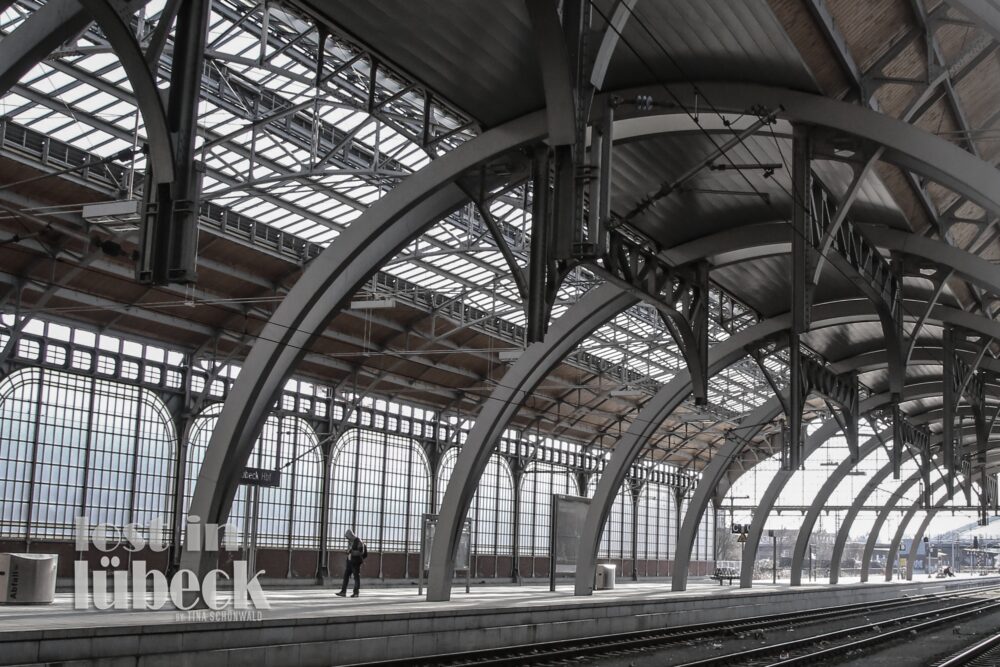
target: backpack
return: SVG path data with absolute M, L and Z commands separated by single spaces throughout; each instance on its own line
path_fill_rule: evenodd
M 366 546 L 357 536 L 352 544 L 349 554 L 352 561 L 358 563 L 362 562 L 367 558 L 368 552 Z

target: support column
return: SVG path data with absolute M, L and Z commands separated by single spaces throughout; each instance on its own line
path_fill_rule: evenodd
M 752 520 L 744 548 L 740 582 L 741 588 L 752 588 L 753 570 L 763 533 L 765 523 L 777 499 L 795 471 L 779 470 L 760 499 Z M 809 437 L 806 447 L 806 457 L 824 445 L 829 438 L 834 436 L 840 428 L 838 421 L 831 418 Z M 849 461 L 844 461 L 837 469 L 819 491 L 814 501 L 814 506 L 822 506 L 839 481 L 854 465 Z M 866 456 L 878 445 L 878 439 L 872 438 L 861 447 L 860 459 Z M 813 525 L 804 518 L 803 531 L 808 524 L 810 533 Z M 814 512 L 810 509 L 807 518 Z M 833 487 L 827 491 L 828 484 Z M 831 483 L 834 478 L 838 481 Z
M 519 454 L 513 458 L 510 466 L 513 480 L 513 520 L 511 582 L 520 585 L 519 559 L 520 555 L 521 509 L 521 486 L 524 476 L 524 471 Z
M 943 333 L 943 381 L 944 385 L 943 398 L 942 447 L 947 486 L 949 495 L 953 495 L 956 467 L 955 422 L 958 396 L 956 390 L 954 360 L 954 332 L 951 326 L 945 326 Z
M 196 280 L 198 225 L 202 167 L 196 160 L 195 141 L 197 134 L 198 108 L 204 64 L 211 0 L 183 0 L 178 11 L 166 117 L 173 149 L 174 165 L 173 181 L 147 188 L 140 244 L 141 256 L 137 269 L 139 281 L 155 284 L 191 283 Z
M 324 585 L 329 575 L 329 559 L 328 555 L 330 512 L 330 481 L 332 473 L 332 450 L 334 442 L 334 438 L 330 438 L 321 448 L 322 469 L 321 490 L 321 498 L 319 522 L 319 546 L 317 554 L 317 568 L 315 577 L 317 585 Z
M 639 517 L 639 501 L 641 496 L 641 492 L 644 484 L 642 480 L 632 480 L 630 487 L 630 500 L 632 504 L 633 511 L 632 516 L 631 552 L 632 566 L 632 581 L 638 581 L 637 565 L 638 557 L 638 539 Z
M 919 472 L 912 475 L 904 481 L 892 495 L 886 505 L 879 513 L 867 540 L 862 557 L 862 563 L 861 582 L 867 582 L 872 556 L 881 528 L 892 509 L 909 489 L 919 480 Z M 891 462 L 886 473 L 887 475 L 891 470 Z

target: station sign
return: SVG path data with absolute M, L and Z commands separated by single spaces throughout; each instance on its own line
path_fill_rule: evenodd
M 280 470 L 275 470 L 248 467 L 243 470 L 240 483 L 242 485 L 264 487 L 276 487 L 280 486 Z

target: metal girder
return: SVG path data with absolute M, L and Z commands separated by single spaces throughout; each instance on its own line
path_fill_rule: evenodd
M 947 501 L 947 496 L 939 501 L 937 508 L 929 509 L 914 534 L 907 557 L 907 564 L 905 577 L 907 581 L 912 581 L 914 570 L 914 564 L 918 554 L 918 550 L 927 528 L 939 510 Z M 929 551 L 925 551 L 925 558 L 929 559 L 930 555 Z
M 846 475 L 855 467 L 856 463 L 849 461 L 843 461 L 833 471 L 818 491 L 811 504 L 809 510 L 803 518 L 803 526 L 799 532 L 793 552 L 791 575 L 791 585 L 796 586 L 801 585 L 801 569 L 809 543 L 810 536 L 819 513 L 826 501 Z M 882 438 L 887 433 L 891 433 L 891 428 L 872 437 L 865 444 L 862 450 L 861 461 L 881 446 Z
M 989 436 L 986 412 L 984 373 L 978 367 L 988 346 L 992 339 L 985 341 L 978 357 L 972 365 L 956 352 L 956 329 L 952 326 L 945 326 L 943 338 L 943 374 L 945 383 L 943 401 L 943 427 L 945 468 L 948 474 L 948 485 L 949 495 L 953 492 L 953 479 L 959 463 L 955 446 L 955 424 L 959 402 L 964 398 L 972 409 L 976 439 L 978 443 L 978 464 L 985 465 L 986 442 Z
M 171 180 L 161 178 L 154 164 L 151 180 L 157 187 L 145 187 L 143 194 L 144 211 L 141 224 L 140 257 L 137 267 L 137 277 L 142 282 L 153 284 L 195 283 L 198 245 L 198 222 L 201 193 L 202 166 L 196 162 L 195 142 L 198 131 L 198 104 L 201 93 L 206 42 L 211 4 L 211 0 L 183 0 L 178 10 L 165 120 L 169 129 L 174 166 Z M 126 70 L 133 85 L 144 77 L 154 81 L 145 58 L 127 24 L 116 26 L 116 34 L 107 37 L 124 62 L 126 56 L 131 64 Z M 154 88 L 150 93 L 136 90 L 136 99 L 141 109 L 147 95 L 159 102 L 159 92 Z M 97 7 L 107 0 L 83 0 Z
M 859 351 L 855 356 L 835 362 L 830 365 L 831 370 L 838 373 L 844 372 L 848 369 L 855 370 L 859 373 L 863 373 L 878 369 L 886 368 L 889 357 L 888 351 L 880 347 L 882 341 L 873 341 L 872 349 Z M 916 347 L 909 360 L 915 364 L 942 364 L 944 357 L 944 349 L 934 341 Z M 980 363 L 981 368 L 1000 373 L 1000 360 L 984 358 Z
M 6 95 L 17 82 L 34 67 L 62 44 L 85 29 L 93 20 L 88 11 L 77 2 L 70 0 L 45 4 L 30 15 L 12 32 L 0 40 L 0 95 Z
M 493 236 L 499 250 L 507 264 L 522 300 L 526 300 L 528 296 L 527 280 L 521 267 L 518 263 L 514 254 L 489 208 L 489 203 L 485 201 L 485 197 L 481 195 L 476 201 L 476 206 L 481 218 Z
M 807 397 L 811 394 L 818 394 L 837 404 L 841 409 L 845 425 L 845 434 L 853 461 L 857 459 L 858 449 L 859 390 L 856 371 L 839 374 L 802 353 L 797 334 L 789 332 L 789 396 L 783 407 L 788 421 L 788 432 L 782 446 L 782 470 L 796 470 L 803 462 L 802 419 Z
M 946 0 L 947 3 L 955 7 L 974 20 L 980 27 L 1000 42 L 1000 7 L 989 0 Z
M 621 39 L 621 35 L 633 13 L 634 8 L 639 0 L 617 0 L 608 23 L 597 50 L 590 78 L 590 83 L 592 87 L 599 90 L 603 88 L 605 78 L 613 55 Z
M 556 320 L 545 339 L 529 347 L 500 381 L 477 418 L 474 426 L 460 451 L 439 511 L 439 523 L 432 549 L 427 594 L 428 601 L 441 601 L 450 599 L 452 577 L 454 570 L 454 556 L 462 525 L 485 468 L 498 440 L 524 400 L 563 358 L 567 354 L 599 326 L 636 302 L 635 298 L 613 286 L 606 285 L 590 292 L 577 304 Z
M 130 24 L 131 18 L 146 2 L 131 2 L 127 4 L 113 0 L 79 0 L 85 10 L 101 29 L 126 73 L 142 118 L 149 147 L 149 159 L 153 183 L 166 184 L 174 181 L 177 165 L 175 161 L 175 147 L 172 135 L 178 128 L 169 122 L 156 80 Z M 177 160 L 192 158 L 190 151 L 186 154 L 177 153 Z M 191 100 L 193 116 L 196 111 L 196 97 Z
M 603 278 L 639 296 L 656 308 L 681 351 L 694 384 L 693 394 L 697 405 L 707 405 L 708 376 L 707 369 L 709 338 L 709 272 L 707 263 L 700 262 L 688 267 L 673 267 L 659 258 L 657 252 L 641 240 L 630 235 L 627 230 L 620 228 L 611 232 L 608 252 L 599 265 L 592 265 Z
M 817 177 L 809 189 L 809 221 L 813 228 L 806 238 L 815 245 L 814 249 L 797 249 L 798 234 L 793 235 L 793 263 L 797 252 L 812 252 L 816 258 L 815 269 L 806 275 L 806 294 L 810 294 L 819 280 L 823 260 L 828 259 L 845 273 L 864 295 L 871 299 L 877 310 L 889 354 L 889 381 L 897 403 L 905 380 L 904 349 L 901 302 L 902 296 L 902 278 L 847 217 L 851 203 L 863 179 L 883 150 L 880 146 L 857 174 L 846 196 L 835 212 L 832 205 L 833 198 Z M 899 460 L 898 441 L 894 440 L 892 455 L 898 472 Z M 852 456 L 857 454 L 856 434 L 852 446 Z M 792 430 L 792 443 L 797 445 L 796 432 Z M 893 410 L 893 420 L 897 418 L 898 410 Z M 797 451 L 793 445 L 791 451 Z
M 662 251 L 663 257 L 675 266 L 704 258 L 710 259 L 715 266 L 723 261 L 746 261 L 770 255 L 789 252 L 792 232 L 786 222 L 776 221 L 742 226 L 714 234 Z M 992 263 L 980 257 L 936 239 L 932 239 L 876 225 L 858 224 L 862 234 L 876 246 L 894 252 L 927 260 L 934 264 L 952 269 L 964 279 L 993 294 L 1000 294 L 1000 273 Z
M 782 404 L 776 396 L 749 414 L 746 419 L 749 425 L 734 430 L 734 434 L 727 438 L 725 444 L 715 452 L 708 464 L 702 471 L 702 476 L 689 503 L 687 512 L 678 530 L 672 577 L 672 591 L 686 590 L 691 554 L 702 517 L 716 492 L 719 483 L 732 462 L 747 445 L 750 439 L 779 414 Z
M 571 77 L 571 65 L 568 46 L 559 14 L 559 3 L 555 0 L 527 0 L 525 4 L 529 14 L 534 42 L 540 65 L 545 96 L 548 134 L 552 146 L 571 145 L 575 142 L 574 130 L 576 123 L 576 106 Z
M 883 152 L 880 146 L 867 158 L 862 166 L 854 166 L 855 175 L 846 192 L 836 204 L 836 210 L 832 210 L 830 193 L 817 178 L 814 182 L 810 204 L 812 219 L 815 226 L 816 264 L 811 276 L 811 284 L 817 285 L 829 251 L 837 248 L 843 255 L 850 247 L 846 238 L 840 238 L 839 232 L 864 184 Z
M 741 587 L 752 587 L 753 565 L 765 523 L 777 499 L 795 471 L 779 470 L 757 504 L 744 550 L 743 563 L 741 571 Z M 856 461 L 844 460 L 831 474 L 818 492 L 807 514 L 803 518 L 800 534 L 810 535 L 820 509 L 826 507 L 826 500 L 846 474 L 856 465 Z M 836 420 L 830 419 L 809 437 L 806 457 L 822 445 L 842 427 Z M 923 396 L 937 395 L 940 391 L 940 383 L 923 382 L 907 388 L 906 397 L 910 400 Z M 863 460 L 881 444 L 881 439 L 892 433 L 890 428 L 869 440 L 860 446 L 857 461 Z M 861 404 L 860 412 L 868 412 L 890 403 L 893 399 L 890 394 L 872 395 Z M 807 541 L 797 542 L 795 552 L 801 560 L 804 556 Z M 793 585 L 795 585 L 796 571 L 793 566 Z
M 208 523 L 225 523 L 239 478 L 235 471 L 242 468 L 272 402 L 299 359 L 299 351 L 333 317 L 353 291 L 403 245 L 465 199 L 459 189 L 451 183 L 463 173 L 504 152 L 541 139 L 545 133 L 545 112 L 536 112 L 484 133 L 436 160 L 401 183 L 357 220 L 311 264 L 273 316 L 255 345 L 223 409 L 209 445 L 190 509 Z M 886 145 L 886 160 L 922 173 L 991 210 L 1000 210 L 1000 175 L 980 169 L 984 163 L 944 140 L 868 110 L 814 95 L 756 85 L 703 83 L 698 86 L 723 111 L 743 111 L 750 103 L 783 110 L 780 115 L 867 138 Z M 658 133 L 656 121 L 634 125 L 626 119 L 615 123 L 615 140 Z M 182 563 L 192 570 L 204 572 L 215 565 L 196 554 L 185 551 Z M 688 84 L 674 86 L 679 99 L 688 101 L 693 94 Z M 662 92 L 656 87 L 624 94 L 630 98 L 645 90 L 655 98 Z M 611 462 L 634 456 L 617 448 Z M 772 326 L 780 332 L 781 324 L 769 323 L 752 328 L 758 332 Z M 614 481 L 611 474 L 601 479 L 617 488 L 624 476 Z
M 798 534 L 792 557 L 791 585 L 796 586 L 801 584 L 801 567 L 807 551 L 811 534 L 816 521 L 827 500 L 843 479 L 858 463 L 869 455 L 881 445 L 886 432 L 877 434 L 866 442 L 857 459 L 844 461 L 831 473 L 814 498 L 807 513 L 802 520 L 802 526 Z M 886 405 L 895 406 L 896 394 L 876 395 L 866 400 L 862 407 L 863 412 L 868 412 Z M 891 434 L 894 428 L 886 430 Z
M 922 501 L 916 501 L 906 512 L 900 521 L 896 531 L 890 543 L 885 569 L 885 581 L 892 581 L 893 566 L 906 528 L 922 505 Z M 932 518 L 937 509 L 926 507 L 928 511 L 926 519 L 927 523 Z M 936 507 L 940 508 L 951 498 L 946 495 L 937 502 Z M 939 479 L 934 484 L 931 493 L 941 487 L 944 483 L 944 479 Z M 922 535 L 922 529 L 914 538 L 911 548 L 916 546 Z M 908 564 L 908 580 L 912 580 L 912 559 Z
M 881 529 L 891 510 L 905 494 L 920 478 L 920 473 L 916 472 L 906 479 L 890 496 L 884 507 L 878 513 L 865 545 L 862 556 L 862 570 L 860 576 L 862 582 L 867 582 L 872 557 Z M 891 464 L 887 464 L 883 469 L 879 471 L 879 476 L 883 479 L 891 473 Z
M 602 473 L 587 513 L 579 546 L 575 587 L 575 595 L 588 595 L 592 594 L 597 550 L 602 528 L 619 489 L 633 463 L 642 451 L 651 435 L 691 391 L 691 376 L 682 369 L 674 378 L 645 403 L 628 430 L 616 444 L 610 460 Z M 762 322 L 736 334 L 712 348 L 709 354 L 709 374 L 715 373 L 726 367 L 745 354 L 743 347 L 786 330 L 789 324 L 788 316 Z M 765 416 L 780 411 L 780 403 L 775 399 L 767 404 Z M 683 555 L 678 541 L 678 558 L 690 558 L 690 554 Z M 686 580 L 686 564 L 683 571 Z M 703 479 L 699 489 L 705 484 Z
M 765 524 L 780 494 L 796 471 L 792 470 L 779 470 L 760 498 L 753 512 L 753 517 L 744 547 L 742 557 L 740 583 L 741 588 L 752 588 L 754 564 Z M 808 438 L 806 457 L 819 448 L 840 429 L 835 419 L 829 419 Z M 860 458 L 867 456 L 879 443 L 878 438 L 871 438 L 860 446 Z M 854 466 L 849 460 L 840 463 L 838 469 L 844 468 L 845 472 Z M 819 498 L 823 496 L 826 483 L 818 493 L 813 504 L 815 506 Z M 806 521 L 804 517 L 802 530 L 805 531 Z M 811 532 L 811 526 L 807 529 Z
M 544 113 L 535 113 L 484 134 L 437 159 L 401 183 L 364 213 L 360 224 L 353 224 L 312 262 L 269 321 L 251 351 L 218 419 L 197 483 L 190 511 L 207 522 L 225 523 L 239 480 L 239 475 L 271 405 L 295 367 L 302 352 L 364 281 L 411 239 L 465 201 L 465 195 L 453 181 L 488 160 L 544 135 Z M 181 564 L 195 571 L 207 571 L 215 566 L 201 554 L 184 551 Z
M 778 110 L 777 117 L 806 124 L 823 126 L 841 133 L 858 137 L 885 147 L 883 160 L 922 175 L 970 199 L 989 211 L 1000 214 L 1000 172 L 982 160 L 954 145 L 920 129 L 866 108 L 807 93 L 743 83 L 697 82 L 697 88 L 703 97 L 711 100 L 720 113 L 745 113 L 748 104 Z M 617 140 L 656 134 L 657 125 L 654 118 L 645 118 L 643 123 L 616 124 L 615 135 Z M 695 92 L 690 84 L 672 84 L 667 87 L 685 109 L 693 108 Z M 655 100 L 664 97 L 662 86 L 647 86 L 615 92 L 625 100 L 640 95 L 650 95 Z M 649 116 L 663 113 L 659 108 L 653 113 L 635 114 Z
M 591 5 L 584 0 L 563 0 L 561 8 L 556 0 L 528 0 L 526 4 L 542 75 L 548 127 L 548 146 L 537 148 L 532 177 L 534 198 L 532 212 L 532 232 L 527 315 L 529 343 L 539 341 L 544 335 L 559 286 L 571 266 L 569 261 L 580 254 L 585 246 L 593 254 L 596 239 L 584 237 L 584 181 L 590 177 L 588 160 L 600 163 L 600 152 L 588 158 L 586 133 L 593 93 L 587 74 Z M 588 227 L 596 230 L 600 223 L 600 201 L 595 201 Z M 601 153 L 610 152 L 611 144 L 607 141 Z
M 814 234 L 815 225 L 809 219 L 814 216 L 811 207 L 812 176 L 811 171 L 812 145 L 811 130 L 805 125 L 795 124 L 793 128 L 791 181 L 792 185 L 791 246 L 792 261 L 791 290 L 791 310 L 793 317 L 790 345 L 792 349 L 790 362 L 793 369 L 797 366 L 799 351 L 798 335 L 809 332 L 811 309 L 815 285 L 810 279 L 816 265 L 816 241 Z M 793 371 L 791 400 L 793 407 L 799 393 Z M 790 427 L 795 432 L 799 431 L 797 421 L 789 413 Z M 791 466 L 797 468 L 797 460 Z M 792 435 L 797 443 L 798 436 Z

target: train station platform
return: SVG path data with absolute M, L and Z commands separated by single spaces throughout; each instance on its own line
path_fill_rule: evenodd
M 786 583 L 759 583 L 747 590 L 702 578 L 691 582 L 685 592 L 671 592 L 669 579 L 619 583 L 615 590 L 597 591 L 590 597 L 574 597 L 569 581 L 553 593 L 541 585 L 474 586 L 469 594 L 457 586 L 450 602 L 427 602 L 414 587 L 366 588 L 358 599 L 336 597 L 334 588 L 264 588 L 271 609 L 239 617 L 240 612 L 97 610 L 75 610 L 71 593 L 59 593 L 54 604 L 41 606 L 0 606 L 0 665 L 53 663 L 151 666 L 276 664 L 335 665 L 501 647 L 698 623 L 724 622 L 730 619 L 948 591 L 1000 582 L 1000 577 L 965 576 L 949 579 L 931 579 L 923 575 L 911 581 L 827 584 L 809 583 L 793 588 Z

